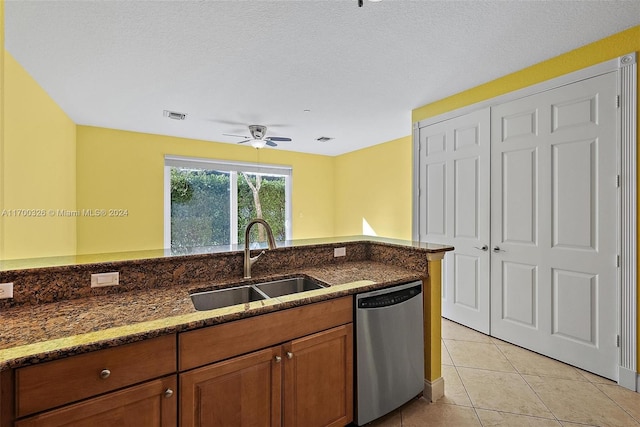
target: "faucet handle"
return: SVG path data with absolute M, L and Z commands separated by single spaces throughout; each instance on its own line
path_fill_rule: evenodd
M 258 255 L 254 257 L 250 257 L 249 260 L 251 265 L 253 265 L 261 256 L 265 254 L 265 252 L 263 249 Z

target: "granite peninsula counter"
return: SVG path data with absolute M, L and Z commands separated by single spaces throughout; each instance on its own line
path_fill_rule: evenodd
M 254 267 L 252 279 L 242 279 L 243 253 L 236 251 L 111 262 L 0 271 L 0 282 L 14 282 L 14 299 L 0 301 L 0 373 L 27 366 L 163 336 L 292 308 L 416 280 L 422 280 L 425 285 L 425 324 L 438 320 L 425 333 L 425 353 L 440 357 L 440 262 L 445 252 L 454 249 L 447 246 L 402 242 L 386 239 L 349 238 L 330 242 L 308 241 L 302 244 L 289 244 L 267 252 Z M 189 295 L 193 292 L 268 281 L 303 275 L 327 285 L 321 289 L 207 311 L 195 311 Z M 109 288 L 90 288 L 90 274 L 119 271 L 121 285 Z M 346 257 L 334 257 L 334 249 L 346 247 Z M 441 380 L 438 368 L 425 381 Z

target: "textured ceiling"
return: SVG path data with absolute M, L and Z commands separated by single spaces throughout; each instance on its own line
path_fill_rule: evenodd
M 244 125 L 261 124 L 269 126 L 268 136 L 291 136 L 294 141 L 277 149 L 336 155 L 411 134 L 410 110 L 640 24 L 640 1 L 426 1 L 386 0 L 357 7 L 357 0 L 293 1 L 5 1 L 6 48 L 76 123 L 80 124 L 215 141 L 236 143 L 238 138 L 226 137 L 222 133 L 248 134 Z M 179 122 L 162 117 L 165 109 L 186 113 L 187 119 Z M 320 135 L 336 138 L 328 142 L 315 141 Z

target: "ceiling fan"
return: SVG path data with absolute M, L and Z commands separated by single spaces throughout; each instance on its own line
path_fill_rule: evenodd
M 251 136 L 238 135 L 230 134 L 222 134 L 228 136 L 244 138 L 246 139 L 237 143 L 242 144 L 248 142 L 255 148 L 262 148 L 266 146 L 275 147 L 278 145 L 276 142 L 287 142 L 292 141 L 291 138 L 285 137 L 264 137 L 267 131 L 267 127 L 262 125 L 249 125 L 248 127 Z

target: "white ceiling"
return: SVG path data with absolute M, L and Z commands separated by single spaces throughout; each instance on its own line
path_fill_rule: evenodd
M 367 2 L 359 9 L 356 0 L 237 1 L 5 1 L 6 48 L 77 124 L 96 126 L 222 142 L 236 143 L 238 138 L 226 137 L 222 133 L 247 134 L 244 124 L 263 124 L 269 126 L 268 136 L 290 136 L 294 141 L 277 148 L 333 156 L 411 134 L 411 110 L 413 109 L 640 24 L 640 1 L 429 1 L 385 0 L 379 3 Z M 164 109 L 187 113 L 185 122 L 163 118 Z M 315 142 L 320 135 L 336 138 L 328 142 Z

